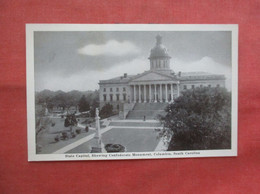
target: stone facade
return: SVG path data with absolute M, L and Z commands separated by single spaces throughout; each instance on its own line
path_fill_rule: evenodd
M 150 60 L 150 70 L 138 75 L 129 75 L 125 74 L 121 76 L 107 80 L 100 80 L 99 84 L 100 86 L 100 109 L 107 103 L 112 104 L 115 111 L 122 111 L 125 103 L 131 104 L 136 103 L 156 103 L 163 102 L 170 103 L 181 94 L 182 90 L 192 89 L 196 87 L 225 87 L 225 76 L 206 73 L 204 72 L 180 72 L 176 75 L 170 68 L 170 57 L 166 48 L 162 44 L 162 36 L 156 36 L 156 43 L 155 47 L 151 49 L 149 60 Z

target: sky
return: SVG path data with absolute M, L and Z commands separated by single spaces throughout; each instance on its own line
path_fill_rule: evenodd
M 218 74 L 223 74 L 227 77 L 226 86 L 229 90 L 231 86 L 231 32 L 199 31 L 131 31 L 116 32 L 108 31 L 77 32 L 77 31 L 64 32 L 60 31 L 53 32 L 47 31 L 38 31 L 34 33 L 34 56 L 35 78 L 35 90 L 40 91 L 46 89 L 55 91 L 58 90 L 68 91 L 75 90 L 85 91 L 98 89 L 98 84 L 99 80 L 112 79 L 110 78 L 121 76 L 125 73 L 129 75 L 134 75 L 149 70 L 150 66 L 148 58 L 151 50 L 155 45 L 155 38 L 157 34 L 161 34 L 163 44 L 168 50 L 169 54 L 172 58 L 170 67 L 175 72 L 189 72 L 200 71 Z

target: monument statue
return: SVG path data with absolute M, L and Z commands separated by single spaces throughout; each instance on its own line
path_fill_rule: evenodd
M 92 147 L 91 153 L 100 153 L 105 152 L 104 149 L 104 148 L 101 137 L 100 128 L 100 122 L 99 111 L 97 107 L 96 109 L 96 115 L 95 119 L 96 123 L 96 132 L 94 138 L 95 142 L 94 140 L 94 145 Z

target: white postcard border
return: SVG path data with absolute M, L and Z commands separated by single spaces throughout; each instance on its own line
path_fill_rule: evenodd
M 215 157 L 220 157 L 237 156 L 237 133 L 238 95 L 238 24 L 26 24 L 26 72 L 27 94 L 27 127 L 28 149 L 28 161 L 60 161 L 83 160 L 109 160 L 132 159 L 151 159 L 174 158 Z M 35 104 L 34 69 L 34 31 L 231 31 L 232 33 L 232 118 L 231 149 L 227 150 L 201 150 L 179 151 L 151 152 L 141 152 L 109 153 L 97 153 L 75 154 L 36 154 L 35 122 Z

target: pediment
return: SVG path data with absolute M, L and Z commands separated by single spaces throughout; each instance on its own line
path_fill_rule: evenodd
M 146 73 L 142 74 L 131 80 L 131 82 L 152 81 L 169 81 L 174 79 L 170 76 L 165 75 L 154 72 L 148 72 L 150 73 Z

